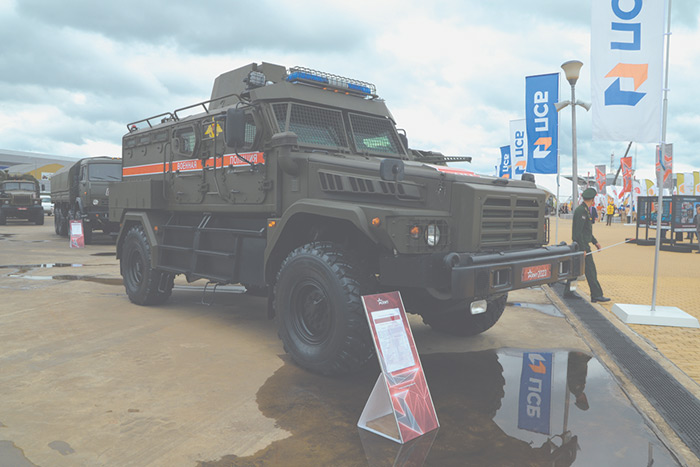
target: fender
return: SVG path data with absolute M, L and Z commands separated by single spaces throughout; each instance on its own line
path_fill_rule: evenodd
M 141 224 L 148 239 L 152 251 L 151 258 L 152 267 L 157 267 L 157 262 L 159 245 L 157 237 L 155 233 L 155 228 L 163 216 L 157 216 L 145 211 L 129 211 L 124 214 L 120 224 L 120 230 L 117 239 L 117 251 L 116 258 L 121 260 L 121 252 L 124 239 L 130 227 L 137 224 Z
M 277 220 L 276 227 L 272 229 L 268 229 L 267 245 L 265 251 L 265 262 L 266 266 L 280 239 L 283 235 L 289 221 L 297 215 L 302 214 L 312 214 L 319 217 L 344 220 L 350 222 L 374 242 L 379 244 L 379 240 L 370 228 L 365 211 L 359 206 L 351 204 L 347 202 L 335 202 L 326 200 L 310 199 L 306 199 L 297 202 L 290 206 L 284 213 L 282 217 Z

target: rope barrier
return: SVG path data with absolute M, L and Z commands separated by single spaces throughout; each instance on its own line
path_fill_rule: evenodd
M 610 248 L 623 244 L 631 242 L 634 239 L 626 239 L 628 240 L 604 247 L 599 250 L 598 249 L 590 251 L 592 252 L 590 253 L 597 253 L 607 249 Z

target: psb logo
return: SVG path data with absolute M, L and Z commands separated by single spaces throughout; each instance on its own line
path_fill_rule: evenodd
M 635 106 L 647 93 L 637 91 L 648 78 L 648 63 L 639 64 L 625 63 L 618 63 L 606 74 L 605 78 L 616 78 L 605 91 L 605 106 Z M 643 4 L 643 0 L 634 0 L 632 8 L 628 11 L 624 11 L 620 6 L 620 0 L 611 0 L 611 6 L 617 21 L 611 22 L 611 30 L 616 32 L 617 36 L 626 41 L 610 41 L 610 49 L 633 52 L 641 52 L 641 22 L 635 20 L 641 11 Z M 621 82 L 622 78 L 633 81 L 633 90 L 623 89 Z

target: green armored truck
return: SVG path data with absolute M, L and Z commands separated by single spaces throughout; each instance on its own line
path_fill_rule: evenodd
M 122 151 L 123 180 L 110 188 L 110 218 L 122 223 L 116 247 L 127 295 L 137 305 L 163 304 L 171 294 L 174 276 L 181 274 L 189 281 L 204 279 L 217 284 L 242 283 L 248 290 L 268 295 L 268 315 L 276 317 L 285 350 L 303 367 L 326 375 L 359 370 L 374 354 L 360 296 L 394 289 L 401 291 L 407 312 L 417 313 L 434 329 L 464 336 L 475 335 L 492 327 L 503 313 L 509 291 L 578 277 L 582 273 L 583 255 L 575 245 L 548 246 L 544 191 L 530 181 L 500 179 L 450 167 L 446 163 L 469 159 L 409 148 L 407 134 L 396 128 L 394 119 L 372 84 L 316 71 L 264 63 L 247 65 L 217 77 L 210 100 L 128 124 Z
M 12 218 L 25 219 L 38 225 L 44 225 L 44 213 L 40 198 L 39 185 L 33 177 L 23 176 L 0 181 L 0 225 L 5 225 L 8 218 Z
M 118 222 L 111 222 L 108 213 L 109 183 L 121 180 L 122 165 L 119 158 L 101 156 L 84 158 L 67 167 L 56 172 L 51 178 L 51 200 L 54 204 L 54 225 L 56 234 L 62 236 L 68 236 L 69 220 L 82 220 L 85 243 L 91 243 L 94 230 L 100 230 L 107 234 L 116 234 L 119 229 Z

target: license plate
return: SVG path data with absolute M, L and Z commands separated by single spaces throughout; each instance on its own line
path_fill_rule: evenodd
M 542 265 L 532 266 L 523 268 L 522 273 L 522 282 L 534 281 L 546 279 L 551 277 L 551 264 L 544 264 Z

